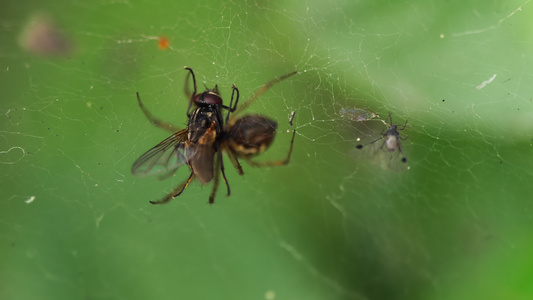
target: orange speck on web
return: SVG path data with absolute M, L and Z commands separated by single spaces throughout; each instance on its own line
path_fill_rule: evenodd
M 158 40 L 158 45 L 161 50 L 165 50 L 169 48 L 170 44 L 170 42 L 167 37 L 161 36 Z

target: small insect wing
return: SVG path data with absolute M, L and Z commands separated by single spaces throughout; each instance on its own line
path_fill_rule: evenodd
M 384 137 L 372 143 L 364 145 L 359 145 L 350 151 L 349 155 L 353 158 L 357 160 L 361 160 L 366 161 L 379 166 L 383 169 L 390 170 L 398 172 L 402 172 L 408 169 L 408 164 L 406 159 L 404 155 L 399 150 L 391 151 L 387 148 L 386 143 L 386 138 Z
M 363 109 L 349 107 L 345 107 L 340 110 L 338 114 L 344 119 L 348 119 L 352 121 L 364 121 L 372 119 L 376 117 L 380 117 L 378 115 L 370 111 Z
M 160 174 L 163 178 L 173 174 L 180 166 L 187 164 L 189 160 L 195 153 L 194 149 L 188 146 L 188 130 L 184 129 L 170 136 L 145 153 L 136 160 L 132 167 L 132 174 L 142 177 Z
M 396 125 L 389 126 L 389 129 L 382 133 L 381 137 L 372 140 L 368 135 L 366 135 L 358 139 L 355 149 L 351 151 L 350 156 L 358 159 L 365 160 L 374 164 L 378 165 L 382 168 L 392 170 L 398 172 L 402 172 L 409 169 L 408 163 L 402 148 L 401 138 Z

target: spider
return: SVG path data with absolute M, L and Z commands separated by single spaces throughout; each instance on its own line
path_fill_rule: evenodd
M 147 109 L 142 102 L 139 93 L 137 93 L 138 104 L 145 115 L 152 124 L 156 126 L 174 133 L 138 158 L 132 166 L 132 174 L 139 176 L 145 176 L 160 174 L 160 180 L 174 174 L 180 166 L 187 165 L 191 171 L 189 177 L 161 199 L 149 203 L 156 204 L 165 203 L 178 196 L 184 191 L 194 178 L 204 184 L 214 181 L 213 187 L 209 199 L 210 205 L 214 202 L 220 179 L 221 174 L 226 185 L 228 197 L 230 194 L 230 187 L 225 174 L 222 152 L 225 152 L 240 176 L 244 174 L 239 158 L 243 159 L 255 167 L 288 165 L 291 155 L 296 131 L 294 130 L 287 155 L 285 159 L 277 161 L 257 162 L 250 159 L 265 151 L 273 141 L 276 132 L 277 122 L 259 114 L 254 114 L 236 117 L 238 113 L 242 111 L 274 85 L 297 73 L 295 71 L 269 81 L 260 88 L 237 109 L 240 94 L 238 88 L 233 83 L 231 98 L 229 106 L 224 105 L 217 86 L 212 89 L 207 88 L 204 92 L 198 93 L 195 75 L 191 68 L 185 67 L 188 72 L 185 82 L 185 95 L 190 98 L 187 111 L 188 123 L 186 129 L 181 129 L 171 124 L 156 118 Z M 188 82 L 192 75 L 194 91 L 190 94 Z M 228 110 L 224 120 L 222 114 L 222 109 Z
M 371 142 L 366 145 L 372 144 L 382 139 L 384 139 L 383 143 L 381 144 L 380 149 L 386 148 L 386 150 L 392 154 L 389 160 L 389 164 L 390 166 L 390 161 L 394 157 L 392 156 L 394 152 L 398 151 L 401 156 L 401 163 L 407 163 L 407 159 L 403 153 L 401 145 L 400 140 L 406 140 L 406 138 L 401 137 L 398 130 L 404 130 L 407 125 L 407 120 L 405 123 L 400 129 L 399 125 L 394 125 L 392 122 L 392 115 L 389 111 L 389 116 L 384 122 L 389 128 L 378 138 Z M 362 149 L 364 146 L 360 144 L 355 147 L 358 149 Z M 390 119 L 390 123 L 386 121 Z

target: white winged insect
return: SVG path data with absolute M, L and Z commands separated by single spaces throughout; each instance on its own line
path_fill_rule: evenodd
M 407 139 L 401 136 L 399 131 L 404 130 L 407 126 L 407 120 L 403 126 L 392 123 L 392 115 L 390 112 L 388 117 L 384 122 L 388 127 L 387 131 L 382 132 L 380 137 L 364 145 L 360 144 L 356 145 L 356 149 L 369 149 L 372 154 L 371 160 L 377 162 L 385 169 L 391 169 L 399 171 L 402 171 L 408 168 L 407 159 L 402 149 L 401 140 L 405 140 Z M 381 143 L 377 143 L 378 141 L 382 141 Z

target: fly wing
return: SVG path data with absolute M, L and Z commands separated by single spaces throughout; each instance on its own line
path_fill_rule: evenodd
M 201 144 L 196 147 L 196 154 L 190 160 L 190 164 L 197 178 L 201 183 L 205 184 L 209 182 L 213 179 L 214 175 L 214 161 L 215 149 L 212 145 L 208 144 L 208 145 Z
M 188 146 L 188 130 L 185 129 L 175 133 L 161 142 L 157 145 L 139 157 L 134 163 L 132 167 L 132 174 L 139 177 L 149 176 L 157 174 L 162 175 L 165 177 L 172 174 L 181 166 L 188 163 L 189 159 L 195 154 L 192 148 Z
M 217 135 L 217 129 L 216 122 L 212 121 L 208 129 L 206 129 L 198 140 L 198 144 L 194 148 L 195 151 L 194 156 L 190 156 L 190 165 L 196 177 L 201 182 L 205 184 L 211 181 L 214 175 L 214 164 L 213 166 L 215 152 L 216 152 L 214 143 L 215 143 Z M 193 149 L 190 146 L 189 149 Z

